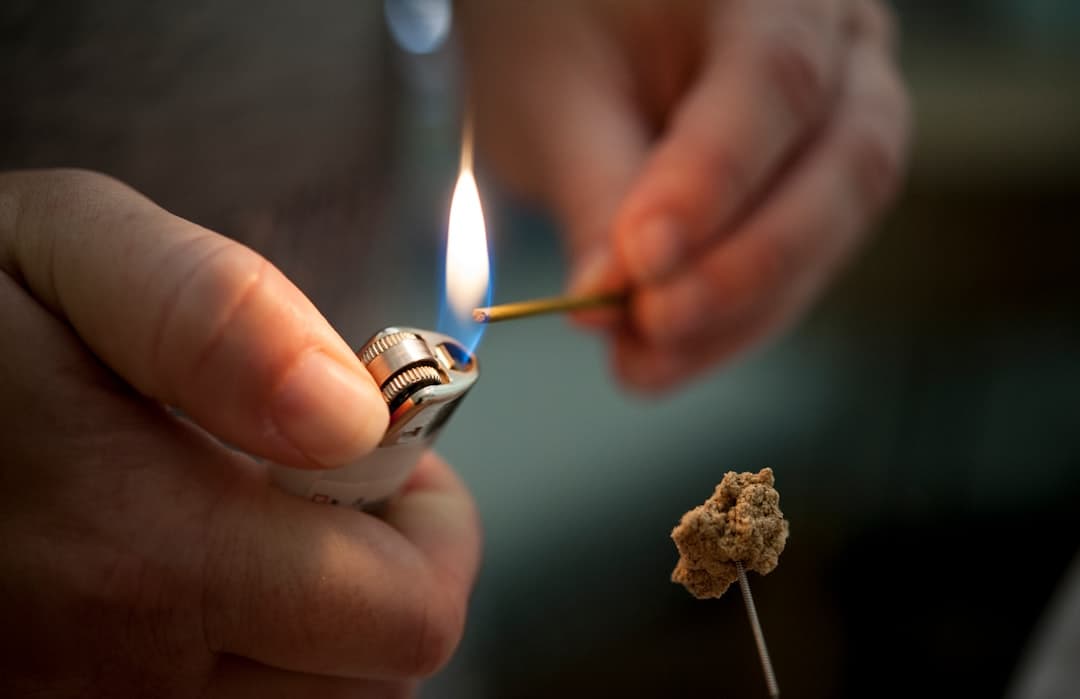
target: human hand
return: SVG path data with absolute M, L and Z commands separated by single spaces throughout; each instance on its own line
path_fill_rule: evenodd
M 730 0 L 660 3 L 650 0 L 541 3 L 473 0 L 464 4 L 466 43 L 478 138 L 493 163 L 518 190 L 548 202 L 564 221 L 572 265 L 572 291 L 585 293 L 624 287 L 632 292 L 628 311 L 621 315 L 591 313 L 580 320 L 611 332 L 615 371 L 628 386 L 653 391 L 668 389 L 743 350 L 788 324 L 820 291 L 894 195 L 902 173 L 908 126 L 908 100 L 892 55 L 892 22 L 879 0 Z
M 43 171 L 0 175 L 0 454 L 0 541 L 0 614 L 4 628 L 0 660 L 0 696 L 274 697 L 407 696 L 415 680 L 438 669 L 457 644 L 479 555 L 479 531 L 472 499 L 444 462 L 429 454 L 382 519 L 304 501 L 271 488 L 263 466 L 219 441 L 299 468 L 333 466 L 374 449 L 386 426 L 387 411 L 373 382 L 348 347 L 296 288 L 255 252 L 161 210 L 125 185 L 91 172 Z M 194 421 L 178 418 L 161 404 L 178 407 Z

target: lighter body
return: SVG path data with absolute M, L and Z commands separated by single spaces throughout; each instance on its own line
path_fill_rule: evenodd
M 436 441 L 453 412 L 479 377 L 476 358 L 452 337 L 434 331 L 403 327 L 389 327 L 377 333 L 356 352 L 379 386 L 390 414 L 389 426 L 379 447 L 366 456 L 339 468 L 324 470 L 308 470 L 271 465 L 272 480 L 284 490 L 315 502 L 367 510 L 375 510 L 401 489 L 425 451 Z

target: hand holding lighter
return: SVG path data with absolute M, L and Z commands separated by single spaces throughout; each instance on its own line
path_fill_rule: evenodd
M 379 447 L 366 456 L 339 468 L 322 471 L 303 470 L 273 465 L 270 473 L 274 482 L 287 491 L 313 501 L 368 510 L 377 508 L 401 488 L 425 450 L 435 442 L 443 427 L 479 376 L 477 361 L 467 349 L 450 337 L 434 331 L 403 327 L 389 327 L 376 334 L 356 353 L 377 383 L 390 412 L 389 426 Z

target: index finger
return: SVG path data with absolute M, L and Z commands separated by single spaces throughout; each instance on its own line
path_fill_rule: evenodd
M 838 82 L 838 57 L 845 40 L 841 33 L 846 3 L 841 0 L 771 0 L 767 2 L 718 3 L 714 8 L 707 39 L 708 49 L 701 76 L 675 112 L 670 125 L 626 199 L 615 223 L 615 245 L 622 263 L 639 285 L 665 279 L 700 247 L 728 230 L 825 114 Z

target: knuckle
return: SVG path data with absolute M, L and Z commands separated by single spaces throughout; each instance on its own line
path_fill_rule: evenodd
M 251 250 L 214 235 L 208 235 L 184 242 L 164 257 L 162 267 L 184 260 L 174 272 L 175 280 L 166 291 L 150 342 L 152 362 L 161 375 L 173 377 L 179 388 L 197 378 L 251 299 L 257 297 L 265 281 L 269 263 Z
M 266 274 L 269 264 L 266 260 L 246 249 L 232 244 L 226 244 L 221 253 L 211 257 L 203 267 L 205 278 L 202 282 L 217 303 L 210 305 L 210 320 L 203 328 L 201 352 L 196 355 L 196 367 L 208 357 L 220 343 L 227 330 L 242 313 L 251 299 L 258 297 L 267 280 Z M 219 312 L 214 314 L 215 307 Z
M 47 176 L 50 180 L 53 187 L 67 194 L 78 195 L 83 192 L 105 190 L 117 188 L 127 188 L 122 183 L 108 175 L 92 170 L 73 168 L 66 168 L 51 171 Z
M 72 168 L 51 171 L 45 175 L 46 179 L 40 191 L 45 200 L 40 200 L 36 203 L 46 208 L 55 207 L 62 203 L 67 209 L 71 217 L 84 223 L 93 222 L 115 207 L 115 201 L 123 200 L 130 210 L 137 202 L 149 204 L 149 202 L 128 185 L 109 175 L 96 171 Z
M 776 31 L 765 41 L 762 51 L 763 69 L 768 83 L 776 92 L 783 104 L 801 122 L 812 122 L 820 117 L 829 98 L 830 88 L 828 52 L 818 37 L 820 30 L 809 20 L 788 22 L 785 27 Z
M 752 192 L 754 180 L 751 164 L 746 155 L 741 154 L 736 145 L 714 142 L 703 148 L 697 161 L 702 169 L 702 174 L 710 185 L 705 189 L 719 201 L 743 201 Z
M 60 182 L 69 187 L 76 189 L 87 187 L 121 187 L 128 188 L 118 180 L 104 173 L 92 170 L 77 168 L 66 168 L 55 171 L 56 175 Z
M 55 236 L 44 233 L 48 228 L 47 223 L 60 213 L 69 220 L 69 224 L 83 225 L 98 218 L 106 202 L 129 188 L 110 176 L 98 172 L 81 169 L 57 169 L 9 175 L 13 190 L 5 197 L 7 201 L 0 213 L 0 225 L 14 234 L 16 244 L 25 250 L 39 252 L 46 247 L 51 248 Z M 51 265 L 46 267 L 52 273 Z
M 903 166 L 900 148 L 893 139 L 883 134 L 880 128 L 863 121 L 852 128 L 849 143 L 849 152 L 851 172 L 871 211 L 879 210 L 895 197 L 900 185 Z
M 910 98 L 898 70 L 885 56 L 878 56 L 881 62 L 868 72 L 859 96 L 855 98 L 847 132 L 847 145 L 851 174 L 860 189 L 871 213 L 887 205 L 896 195 L 902 182 L 911 118 Z
M 881 40 L 887 47 L 894 48 L 898 42 L 899 24 L 894 11 L 887 5 L 879 0 L 863 0 L 856 6 L 856 24 L 866 33 Z

